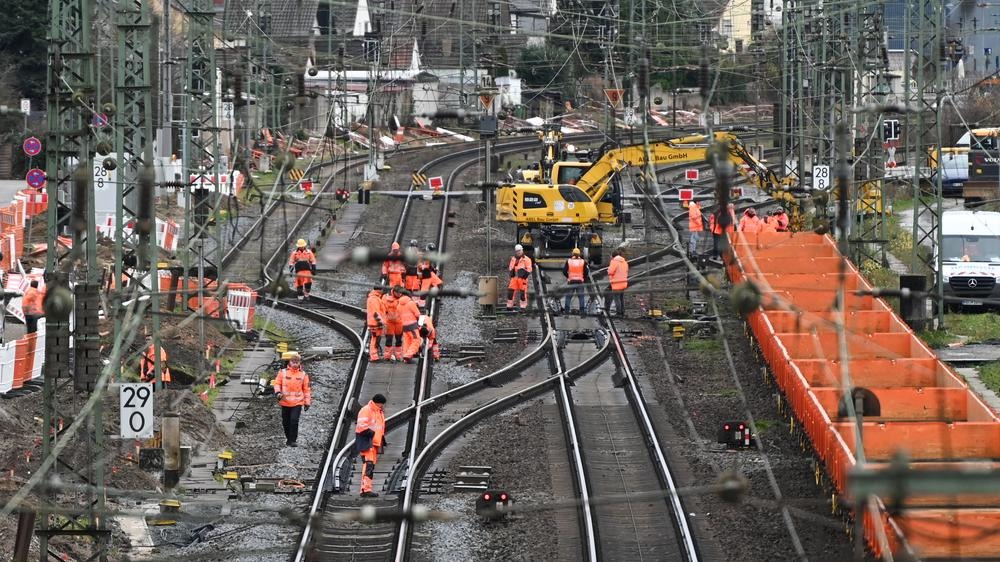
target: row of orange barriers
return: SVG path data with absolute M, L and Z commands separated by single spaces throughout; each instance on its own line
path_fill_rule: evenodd
M 831 237 L 809 233 L 732 234 L 733 254 L 726 267 L 732 282 L 753 282 L 762 292 L 762 307 L 748 315 L 748 322 L 770 371 L 807 435 L 838 493 L 848 496 L 851 471 L 862 467 L 857 454 L 856 425 L 848 416 L 845 400 L 861 400 L 864 415 L 861 436 L 865 470 L 885 470 L 898 452 L 906 453 L 912 470 L 996 470 L 1000 465 L 1000 419 L 955 372 L 942 362 L 893 311 L 884 300 L 855 293 L 873 289 L 849 262 L 843 275 L 839 274 L 843 261 Z M 907 494 L 899 505 L 896 497 L 876 499 L 877 513 L 866 511 L 864 523 L 867 544 L 876 556 L 908 549 L 922 558 L 988 558 L 1000 555 L 1000 495 L 942 496 Z M 836 322 L 841 315 L 834 311 L 838 286 L 843 283 L 846 295 L 843 317 L 847 341 L 840 342 Z M 843 376 L 845 365 L 853 390 L 845 394 Z M 885 505 L 900 506 L 890 515 Z
M 37 332 L 0 345 L 0 394 L 14 396 L 36 389 L 41 384 L 42 368 L 44 356 L 45 326 L 44 319 L 39 319 Z M 35 189 L 23 189 L 18 191 L 13 202 L 6 206 L 0 208 L 0 251 L 3 255 L 2 266 L 5 271 L 19 271 L 19 261 L 23 255 L 23 249 L 27 220 L 46 211 L 48 202 L 47 195 Z

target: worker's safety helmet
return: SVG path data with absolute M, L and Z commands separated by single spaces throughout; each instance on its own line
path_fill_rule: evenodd
M 519 252 L 523 251 L 523 246 L 520 244 L 516 244 L 514 247 L 514 251 L 517 252 Z
M 745 212 L 747 216 L 754 217 L 756 216 L 756 210 L 752 208 L 748 208 Z
M 573 256 L 577 257 L 581 255 L 581 250 L 578 248 L 573 248 L 572 253 Z
M 307 243 L 305 239 L 298 239 L 295 245 L 299 248 L 305 248 L 307 247 Z
M 299 353 L 295 351 L 290 351 L 282 353 L 282 360 L 293 362 L 301 362 L 301 357 Z
M 415 239 L 411 239 L 409 243 L 409 246 L 412 247 L 417 247 L 418 245 L 418 241 Z

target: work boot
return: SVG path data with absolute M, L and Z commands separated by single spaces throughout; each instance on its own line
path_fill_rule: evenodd
M 360 497 L 365 498 L 374 498 L 379 497 L 379 494 L 374 492 L 369 491 L 367 492 L 361 492 Z
M 404 357 L 403 361 L 407 364 L 411 364 L 413 359 L 412 357 Z
M 297 443 L 294 441 L 286 441 L 286 446 L 291 447 L 297 447 Z
M 301 301 L 305 299 L 304 295 L 301 295 L 301 294 L 297 296 L 297 299 Z

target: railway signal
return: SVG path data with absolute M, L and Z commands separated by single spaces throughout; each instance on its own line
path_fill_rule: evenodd
M 479 495 L 476 501 L 476 514 L 487 520 L 496 520 L 505 518 L 508 510 L 513 506 L 514 500 L 508 491 L 489 489 Z
M 718 436 L 718 442 L 723 443 L 730 449 L 743 449 L 752 447 L 753 441 L 749 424 L 739 421 L 728 421 L 723 423 Z

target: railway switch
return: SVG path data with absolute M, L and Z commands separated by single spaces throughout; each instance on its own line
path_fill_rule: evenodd
M 514 500 L 508 492 L 503 490 L 499 490 L 489 489 L 480 494 L 477 498 L 476 503 L 476 514 L 481 517 L 487 520 L 496 520 L 505 518 L 509 509 L 513 506 Z
M 718 435 L 718 443 L 724 443 L 729 449 L 742 448 L 748 448 L 752 446 L 753 442 L 749 424 L 739 421 L 728 421 L 723 423 Z

